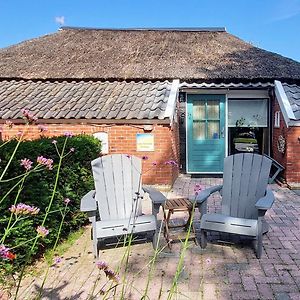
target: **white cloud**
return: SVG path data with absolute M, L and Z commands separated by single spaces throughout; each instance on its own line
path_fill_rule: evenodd
M 56 16 L 55 18 L 55 22 L 61 26 L 63 26 L 65 23 L 65 17 L 63 16 Z

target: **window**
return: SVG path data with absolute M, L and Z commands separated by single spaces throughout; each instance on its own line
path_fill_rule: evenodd
M 267 119 L 268 104 L 267 99 L 248 99 L 246 100 L 229 100 L 228 105 L 228 126 L 231 127 L 268 127 L 267 123 L 268 117 Z
M 93 136 L 101 141 L 101 154 L 108 154 L 109 152 L 108 137 L 108 133 L 104 132 L 96 132 L 98 133 L 94 133 Z
M 220 139 L 220 100 L 206 100 L 204 101 L 194 101 L 193 106 L 193 138 L 202 140 L 207 139 Z
M 280 126 L 280 111 L 276 111 L 274 117 L 274 126 L 275 128 L 279 128 Z
M 229 99 L 228 104 L 228 138 L 229 154 L 240 153 L 238 152 L 268 153 L 268 99 Z

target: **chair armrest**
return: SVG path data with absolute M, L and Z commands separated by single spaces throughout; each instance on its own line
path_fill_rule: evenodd
M 167 200 L 167 199 L 161 192 L 154 188 L 149 186 L 142 186 L 142 188 L 144 191 L 144 192 L 148 193 L 151 200 L 154 205 L 163 205 Z
M 206 189 L 200 192 L 194 199 L 190 198 L 189 200 L 192 202 L 197 202 L 197 204 L 200 204 L 207 200 L 210 195 L 215 192 L 220 191 L 222 190 L 223 186 L 224 185 L 217 185 L 219 186 L 214 186 Z
M 86 194 L 81 200 L 80 206 L 80 210 L 83 212 L 92 212 L 97 210 L 97 208 L 95 196 L 95 190 L 92 190 Z
M 267 188 L 266 193 L 266 195 L 258 200 L 255 205 L 255 207 L 259 210 L 268 210 L 272 206 L 275 199 L 274 195 L 271 189 Z

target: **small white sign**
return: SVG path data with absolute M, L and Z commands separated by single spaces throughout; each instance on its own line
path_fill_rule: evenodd
M 154 135 L 152 134 L 143 133 L 141 134 L 138 133 L 136 136 L 137 146 L 137 151 L 154 151 Z
M 108 154 L 109 152 L 108 137 L 108 133 L 104 132 L 96 132 L 98 133 L 94 133 L 93 136 L 101 141 L 101 153 L 104 154 Z

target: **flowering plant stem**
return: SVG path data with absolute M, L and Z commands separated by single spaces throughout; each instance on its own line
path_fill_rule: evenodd
M 8 224 L 4 232 L 4 234 L 1 240 L 0 244 L 3 244 L 5 240 L 5 239 L 9 232 L 14 226 L 17 222 L 18 220 L 17 216 L 15 222 L 10 227 L 12 220 L 14 214 L 11 212 Z M 14 205 L 16 204 L 21 192 L 23 188 L 26 177 L 27 177 L 25 173 L 25 176 L 22 178 L 21 183 L 18 190 L 17 194 L 15 198 Z
M 62 229 L 62 228 L 67 211 L 67 205 L 66 203 L 64 210 L 62 214 L 62 218 L 60 223 L 58 233 L 56 237 L 56 239 L 54 245 L 52 249 L 52 255 L 55 252 L 57 245 L 59 241 Z M 39 289 L 38 299 L 39 297 L 40 299 L 42 295 L 42 291 L 46 281 L 50 267 L 50 264 L 48 264 L 48 266 L 44 276 L 43 281 Z
M 2 173 L 0 177 L 0 181 L 2 180 L 11 163 L 15 155 L 22 140 L 22 138 L 24 134 L 23 132 L 22 135 L 18 140 L 16 147 L 15 147 L 13 152 L 11 156 Z
M 44 225 L 50 212 L 51 207 L 55 196 L 59 179 L 60 172 L 62 164 L 63 156 L 68 138 L 67 136 L 66 138 L 63 145 L 62 150 L 59 154 L 59 161 L 56 174 L 55 181 L 55 182 L 50 200 L 43 219 L 41 226 L 45 226 Z M 18 281 L 17 289 L 15 295 L 14 299 L 16 300 L 20 287 L 21 282 L 24 275 L 26 265 L 25 263 L 23 267 L 22 267 Z M 26 259 L 27 263 L 41 235 L 37 234 L 30 249 L 27 254 Z
M 174 278 L 173 279 L 172 283 L 168 296 L 167 300 L 171 300 L 173 296 L 177 289 L 178 285 L 178 280 L 181 273 L 183 269 L 184 259 L 186 251 L 188 248 L 188 243 L 192 228 L 193 228 L 193 220 L 196 202 L 195 200 L 193 203 L 193 205 L 192 212 L 186 237 L 182 245 L 182 247 L 179 260 Z

